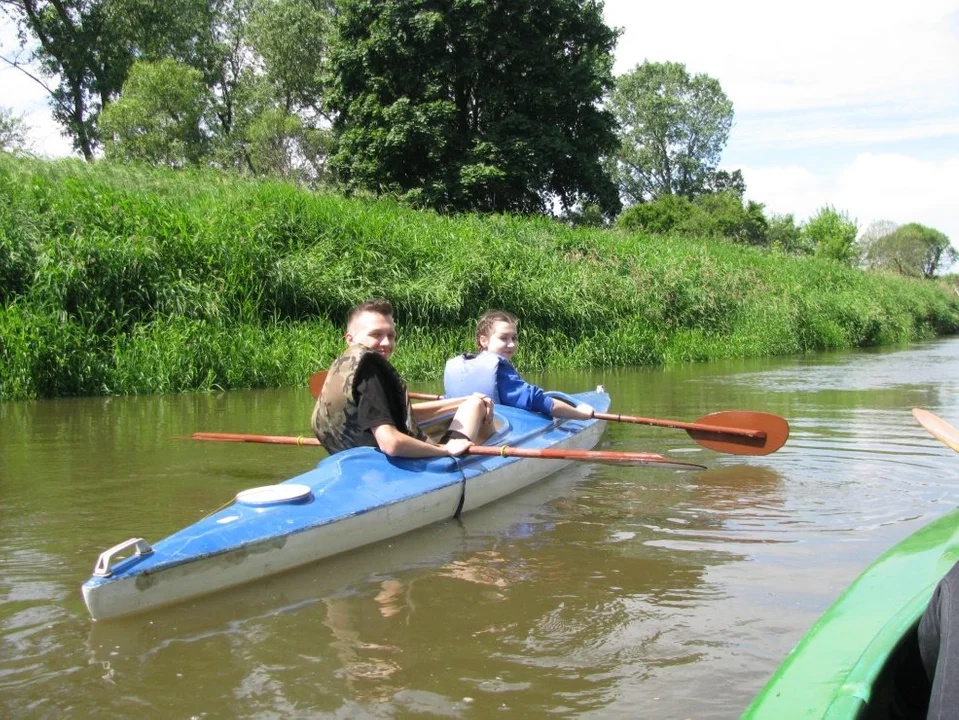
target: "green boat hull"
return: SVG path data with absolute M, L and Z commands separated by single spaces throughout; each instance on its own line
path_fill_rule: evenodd
M 908 671 L 919 670 L 914 638 L 915 628 L 938 582 L 959 559 L 959 509 L 924 527 L 886 552 L 855 580 L 820 618 L 786 658 L 742 716 L 748 719 L 787 720 L 793 718 L 869 718 L 885 716 L 890 697 L 891 677 L 902 670 L 894 666 L 909 664 Z

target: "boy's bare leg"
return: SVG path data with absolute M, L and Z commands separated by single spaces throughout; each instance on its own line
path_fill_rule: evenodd
M 455 413 L 448 429 L 448 433 L 455 432 L 475 442 L 482 442 L 488 434 L 484 438 L 483 431 L 492 426 L 492 420 L 491 403 L 487 404 L 487 400 L 479 396 L 471 396 L 464 399 Z

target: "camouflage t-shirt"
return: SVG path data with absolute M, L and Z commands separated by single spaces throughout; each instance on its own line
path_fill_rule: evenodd
M 421 440 L 425 437 L 412 420 L 408 396 L 405 385 L 393 366 L 379 354 L 361 346 L 353 346 L 338 357 L 332 365 L 314 408 L 312 425 L 314 433 L 330 454 L 360 446 L 377 445 L 370 429 L 385 420 L 407 434 Z M 375 377 L 378 388 L 372 387 L 368 381 Z M 361 419 L 360 402 L 364 405 Z M 381 406 L 369 408 L 369 404 Z M 386 416 L 382 411 L 385 404 Z

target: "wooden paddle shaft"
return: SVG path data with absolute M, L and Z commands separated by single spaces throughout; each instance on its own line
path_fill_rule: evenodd
M 654 453 L 619 452 L 615 451 L 594 451 L 571 449 L 542 449 L 470 445 L 465 454 L 473 455 L 549 459 L 632 465 L 663 465 L 680 469 L 705 469 L 705 466 L 674 461 Z M 312 437 L 302 437 L 206 432 L 198 432 L 191 435 L 190 439 L 206 441 L 245 442 L 302 446 L 319 446 L 319 441 Z
M 789 437 L 789 426 L 785 419 L 769 413 L 745 411 L 723 411 L 705 416 L 694 422 L 687 422 L 596 412 L 595 417 L 600 420 L 640 424 L 685 430 L 695 442 L 714 451 L 742 455 L 766 455 L 777 451 Z M 310 380 L 310 390 L 314 397 L 318 397 L 326 377 L 326 371 L 312 373 Z M 429 400 L 441 399 L 443 396 L 410 392 L 409 396 L 416 399 Z
M 319 446 L 320 442 L 316 437 L 262 435 L 207 432 L 196 432 L 191 435 L 189 439 L 198 440 L 232 442 L 245 442 L 303 446 Z
M 597 412 L 593 415 L 597 419 L 608 421 L 632 423 L 688 430 L 694 430 L 761 439 L 767 436 L 763 430 L 754 430 L 735 427 L 728 427 L 692 422 L 675 421 L 608 413 Z M 441 400 L 443 396 L 424 393 L 408 392 L 409 397 L 413 399 L 428 400 Z
M 759 430 L 753 430 L 740 427 L 730 427 L 692 422 L 675 421 L 607 413 L 596 412 L 593 417 L 601 420 L 632 423 L 688 430 L 692 430 L 722 434 L 740 436 L 760 439 L 766 437 L 766 432 Z
M 705 469 L 703 466 L 687 463 L 676 462 L 658 454 L 633 452 L 538 448 L 520 448 L 508 446 L 500 446 L 470 445 L 466 454 L 491 456 L 569 460 L 581 460 L 599 462 L 631 464 L 667 464 L 672 466 Z

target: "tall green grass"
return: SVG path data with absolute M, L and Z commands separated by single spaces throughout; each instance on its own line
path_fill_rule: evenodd
M 270 181 L 255 181 L 207 171 L 180 172 L 75 161 L 43 161 L 0 155 L 0 399 L 302 384 L 311 371 L 326 366 L 342 346 L 342 321 L 350 305 L 373 296 L 387 296 L 396 306 L 401 345 L 395 359 L 399 369 L 413 379 L 437 377 L 447 356 L 471 348 L 473 322 L 488 307 L 508 308 L 522 319 L 521 369 L 576 368 L 686 362 L 898 343 L 959 331 L 959 299 L 930 283 L 864 273 L 829 261 L 786 256 L 723 242 L 688 238 L 661 239 L 602 230 L 572 229 L 546 219 L 447 217 L 408 209 L 389 201 L 349 200 Z

